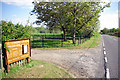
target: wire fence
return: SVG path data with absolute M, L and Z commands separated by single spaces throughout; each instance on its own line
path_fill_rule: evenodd
M 66 41 L 64 41 L 64 39 L 63 34 L 59 35 L 43 35 L 37 34 L 39 35 L 31 35 L 31 48 L 50 48 L 65 47 L 71 47 L 75 45 L 73 44 L 72 43 L 72 39 L 73 39 L 71 35 L 66 35 Z M 83 43 L 90 38 L 87 37 L 84 37 L 76 36 L 76 45 L 79 45 Z

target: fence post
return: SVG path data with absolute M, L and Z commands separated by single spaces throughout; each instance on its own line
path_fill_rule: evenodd
M 9 64 L 5 65 L 7 66 L 7 74 L 9 71 Z
M 18 65 L 20 66 L 20 59 L 18 62 L 19 64 Z
M 60 35 L 62 36 L 61 43 L 61 47 L 63 47 L 63 34 Z
M 80 37 L 80 45 L 81 43 L 81 35 Z
M 32 39 L 33 37 L 33 42 L 32 43 L 34 48 L 34 34 L 33 36 Z
M 46 32 L 45 34 L 45 39 L 46 37 Z
M 2 51 L 0 51 L 0 52 L 1 64 L 0 68 L 2 71 L 3 66 L 2 55 Z M 1 47 L 1 44 L 0 46 Z M 3 49 L 1 49 L 1 50 L 2 50 Z
M 42 38 L 42 47 L 44 47 L 44 38 Z
M 79 44 L 79 36 L 78 38 L 78 46 Z

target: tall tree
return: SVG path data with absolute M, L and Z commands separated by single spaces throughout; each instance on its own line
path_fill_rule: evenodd
M 70 5 L 68 9 L 68 11 L 71 15 L 69 16 L 72 17 L 71 23 L 72 23 L 71 29 L 73 32 L 73 44 L 76 44 L 75 38 L 75 34 L 76 32 L 84 27 L 88 26 L 86 25 L 92 25 L 90 24 L 94 22 L 92 21 L 96 22 L 99 20 L 96 20 L 100 17 L 99 13 L 102 12 L 105 7 L 109 7 L 110 4 L 108 4 L 102 7 L 100 3 L 101 2 L 81 2 L 77 3 L 73 2 L 75 3 L 70 3 Z
M 49 3 L 45 2 L 38 2 L 34 1 L 33 4 L 34 4 L 34 8 L 32 12 L 33 14 L 34 12 L 37 17 L 37 20 L 34 22 L 39 25 L 39 24 L 43 22 L 51 29 L 57 28 L 56 27 L 61 29 L 64 33 L 64 41 L 66 41 L 66 34 L 69 23 L 70 22 L 68 22 L 70 18 L 67 14 L 67 4 L 69 3 L 65 2 L 54 2 L 56 3 L 52 2 Z
M 51 2 L 47 3 L 43 2 L 38 2 L 34 1 L 33 4 L 34 4 L 34 8 L 32 12 L 36 14 L 38 20 L 35 22 L 38 24 L 42 23 L 40 22 L 45 22 L 48 26 L 53 27 L 55 26 L 53 25 L 58 25 L 62 26 L 60 28 L 63 30 L 64 34 L 64 38 L 65 40 L 65 35 L 67 31 L 67 30 L 71 30 L 73 34 L 73 44 L 76 44 L 75 37 L 76 32 L 81 29 L 87 25 L 91 25 L 92 21 L 96 22 L 99 16 L 100 16 L 99 14 L 106 6 L 107 8 L 109 4 L 102 7 L 100 4 L 100 2 L 55 2 L 57 3 Z

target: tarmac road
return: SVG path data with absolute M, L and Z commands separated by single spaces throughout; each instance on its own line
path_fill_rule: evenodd
M 104 48 L 105 52 L 103 52 L 107 54 L 105 54 L 106 58 L 106 62 L 107 68 L 109 69 L 109 73 L 108 71 L 109 74 L 107 74 L 108 77 L 113 78 L 118 78 L 118 40 L 120 40 L 119 38 L 112 36 L 106 35 L 102 35 L 103 39 L 103 45 L 105 49 Z

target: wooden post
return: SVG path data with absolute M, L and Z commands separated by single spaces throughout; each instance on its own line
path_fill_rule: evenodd
M 33 36 L 32 39 L 33 37 L 32 42 L 32 47 L 34 47 L 34 34 Z
M 24 65 L 24 59 L 22 59 L 22 65 Z
M 11 62 L 10 67 L 13 67 L 12 63 Z
M 20 60 L 20 65 L 22 65 L 22 60 Z
M 2 60 L 2 51 L 0 51 L 0 52 L 1 64 L 0 69 L 2 70 L 3 65 Z
M 42 47 L 44 47 L 44 38 L 42 38 Z
M 12 63 L 14 64 L 15 67 L 15 63 L 17 62 Z
M 0 44 L 0 55 L 1 63 L 0 61 L 1 67 L 0 65 L 1 72 L 3 69 L 3 50 L 2 52 L 3 48 L 3 45 L 2 47 L 3 43 L 2 41 Z
M 30 61 L 28 56 L 27 61 L 28 65 L 29 64 L 29 60 Z
M 25 59 L 25 64 L 27 64 L 27 59 Z
M 46 37 L 46 32 L 45 34 L 45 39 Z
M 80 37 L 80 45 L 81 43 L 81 35 Z
M 79 44 L 80 38 L 78 38 L 78 46 Z
M 25 66 L 25 59 L 23 59 L 23 63 Z
M 61 34 L 62 36 L 61 43 L 61 47 L 63 47 L 63 34 Z
M 22 58 L 22 65 L 24 65 L 24 60 Z
M 7 74 L 9 71 L 9 64 L 6 65 L 7 69 Z
M 63 47 L 63 40 L 61 38 L 61 47 Z
M 19 64 L 17 60 L 16 64 L 17 62 L 17 66 Z
M 18 62 L 20 67 L 20 60 Z

